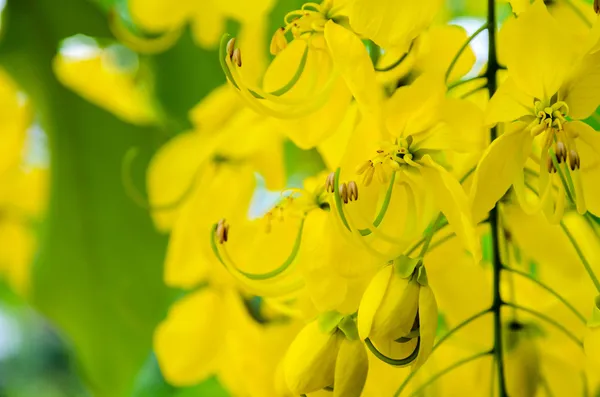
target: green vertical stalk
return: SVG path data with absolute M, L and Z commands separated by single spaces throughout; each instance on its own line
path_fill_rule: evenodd
M 500 292 L 500 285 L 502 265 L 500 254 L 499 233 L 499 215 L 497 204 L 490 212 L 489 220 L 491 231 L 493 250 L 493 298 L 492 309 L 494 320 L 494 355 L 497 366 L 499 396 L 503 397 L 507 396 L 504 370 L 503 359 L 503 348 L 501 314 L 501 309 L 503 304 Z M 497 72 L 499 68 L 496 50 L 496 19 L 495 0 L 488 0 L 487 27 L 488 25 L 488 63 L 486 75 L 487 79 L 487 88 L 491 99 L 497 88 Z M 497 138 L 497 127 L 493 127 L 490 131 L 490 137 L 491 141 Z

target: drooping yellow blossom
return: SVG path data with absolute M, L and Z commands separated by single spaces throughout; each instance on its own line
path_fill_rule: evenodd
M 365 346 L 358 338 L 355 321 L 352 316 L 344 317 L 334 312 L 324 313 L 320 318 L 309 323 L 300 332 L 291 344 L 284 359 L 283 368 L 286 384 L 293 395 L 300 395 L 317 391 L 323 389 L 333 389 L 333 396 L 338 397 L 346 396 L 351 397 L 360 397 L 367 377 L 368 367 L 368 361 Z
M 131 123 L 144 125 L 156 123 L 158 119 L 157 112 L 151 98 L 150 87 L 144 85 L 144 80 L 136 77 L 140 73 L 139 66 L 128 68 L 121 67 L 116 59 L 118 47 L 101 48 L 87 43 L 85 49 L 79 48 L 82 54 L 72 55 L 67 52 L 61 52 L 54 58 L 53 69 L 59 81 L 64 85 L 89 101 L 111 112 L 121 119 Z
M 427 359 L 432 349 L 437 327 L 437 305 L 432 291 L 428 284 L 425 268 L 421 265 L 420 260 L 406 257 L 399 257 L 392 265 L 385 266 L 372 280 L 363 297 L 358 313 L 358 331 L 361 339 L 374 348 L 391 344 L 410 347 L 404 357 L 400 359 L 392 359 L 393 365 L 400 366 L 412 365 L 415 369 L 422 365 Z
M 485 120 L 490 124 L 515 120 L 502 136 L 488 147 L 479 165 L 471 193 L 475 214 L 482 213 L 490 209 L 512 183 L 522 205 L 528 208 L 525 192 L 523 169 L 528 158 L 539 164 L 538 205 L 530 211 L 541 207 L 548 217 L 556 220 L 561 218 L 566 195 L 576 201 L 578 212 L 583 213 L 588 209 L 593 212 L 598 211 L 597 194 L 587 202 L 583 187 L 594 174 L 596 160 L 600 154 L 600 135 L 580 120 L 589 116 L 600 103 L 600 91 L 592 88 L 598 84 L 597 70 L 600 53 L 588 53 L 588 48 L 579 41 L 573 40 L 569 32 L 550 15 L 542 1 L 537 1 L 516 19 L 507 22 L 500 33 L 500 38 L 510 50 L 507 55 L 508 78 L 502 83 L 490 102 Z M 559 181 L 559 195 L 552 194 L 553 181 Z M 552 37 L 542 45 L 534 37 Z M 560 48 L 560 56 L 555 55 L 556 48 Z

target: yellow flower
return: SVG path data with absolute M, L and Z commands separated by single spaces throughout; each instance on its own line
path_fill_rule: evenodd
M 374 277 L 364 294 L 358 312 L 358 330 L 360 337 L 372 346 L 386 346 L 391 342 L 400 345 L 411 346 L 410 354 L 392 365 L 412 365 L 416 369 L 426 361 L 432 349 L 437 329 L 437 304 L 432 291 L 428 284 L 426 272 L 419 259 L 400 257 L 395 261 L 393 266 L 386 266 Z
M 471 193 L 475 216 L 489 210 L 500 198 L 512 184 L 521 204 L 531 212 L 542 209 L 549 219 L 559 220 L 564 210 L 565 195 L 572 197 L 580 214 L 587 210 L 583 189 L 586 173 L 596 176 L 595 165 L 600 154 L 600 135 L 587 125 L 580 121 L 592 114 L 600 102 L 600 90 L 589 88 L 599 85 L 597 69 L 600 52 L 587 53 L 587 45 L 581 44 L 582 40 L 575 41 L 567 30 L 551 17 L 542 1 L 538 0 L 516 19 L 507 21 L 500 33 L 500 37 L 507 47 L 506 60 L 508 78 L 501 85 L 489 103 L 486 118 L 488 124 L 506 121 L 518 120 L 508 127 L 506 132 L 490 145 L 483 156 L 477 170 Z M 532 207 L 527 203 L 523 173 L 524 164 L 530 157 L 539 164 L 539 203 Z M 552 192 L 553 181 L 559 181 L 559 193 L 555 198 Z M 598 208 L 597 199 L 591 198 L 589 209 L 594 212 Z M 549 38 L 538 42 L 538 37 Z
M 137 77 L 140 71 L 137 66 L 133 69 L 127 69 L 119 66 L 115 58 L 117 54 L 117 47 L 102 48 L 89 46 L 86 50 L 85 56 L 71 56 L 66 52 L 61 52 L 53 59 L 53 69 L 59 81 L 64 85 L 89 101 L 111 112 L 120 118 L 128 122 L 143 125 L 157 123 L 157 114 L 152 101 L 149 87 L 142 85 L 143 81 Z
M 389 249 L 381 253 L 383 260 L 393 259 L 400 254 L 407 244 L 421 232 L 429 218 L 432 202 L 446 217 L 460 239 L 476 260 L 480 258 L 480 249 L 466 196 L 459 182 L 441 164 L 449 168 L 456 153 L 480 150 L 482 143 L 481 113 L 476 106 L 461 100 L 445 98 L 446 89 L 441 76 L 424 74 L 409 86 L 400 87 L 386 102 L 377 101 L 373 94 L 364 96 L 371 99 L 364 103 L 363 119 L 341 146 L 345 152 L 340 162 L 342 172 L 352 170 L 362 176 L 361 192 L 367 191 L 369 197 L 369 187 L 373 184 L 377 194 L 382 186 L 389 186 L 390 196 L 384 191 L 386 205 L 391 201 L 394 210 L 385 211 L 385 205 L 375 221 L 373 213 L 362 215 L 370 238 L 390 236 L 396 251 Z M 344 221 L 346 228 L 355 234 L 364 229 L 350 226 L 364 221 L 353 219 L 350 208 L 346 214 L 345 206 L 341 207 L 332 200 L 332 207 L 337 209 Z M 389 227 L 395 227 L 395 233 L 381 233 L 379 225 L 383 222 L 385 232 L 385 223 L 394 216 L 401 216 Z M 470 121 L 465 122 L 460 113 L 472 115 Z M 406 210 L 398 211 L 400 206 L 406 206 Z M 428 199 L 416 199 L 424 194 Z
M 162 373 L 169 383 L 180 386 L 196 384 L 213 375 L 217 375 L 226 388 L 233 393 L 256 397 L 277 396 L 273 379 L 277 366 L 297 329 L 296 323 L 288 320 L 286 324 L 267 322 L 261 325 L 250 313 L 242 296 L 234 289 L 223 289 L 208 285 L 176 302 L 171 308 L 167 317 L 155 330 L 154 347 Z M 256 365 L 256 360 L 260 360 L 260 365 Z
M 343 118 L 353 95 L 360 108 L 364 107 L 366 101 L 371 102 L 381 93 L 366 87 L 375 81 L 375 73 L 366 49 L 357 35 L 334 21 L 344 20 L 340 10 L 328 0 L 321 4 L 307 3 L 302 9 L 288 13 L 285 19 L 286 26 L 275 33 L 271 48 L 277 55 L 265 73 L 262 88 L 255 86 L 252 81 L 254 76 L 246 70 L 248 63 L 242 55 L 241 48 L 236 48 L 236 40 L 225 36 L 221 44 L 220 58 L 225 75 L 251 108 L 260 113 L 274 117 L 295 144 L 304 149 L 316 146 L 333 133 Z M 294 39 L 288 45 L 286 35 L 291 35 Z

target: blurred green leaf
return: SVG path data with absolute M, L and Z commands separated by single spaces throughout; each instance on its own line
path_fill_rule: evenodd
M 48 134 L 51 154 L 51 194 L 47 221 L 33 275 L 32 303 L 64 332 L 74 347 L 82 375 L 95 396 L 119 397 L 130 394 L 134 378 L 151 350 L 153 328 L 164 315 L 170 296 L 162 281 L 162 264 L 166 239 L 156 234 L 146 211 L 136 207 L 125 194 L 120 179 L 121 161 L 127 149 L 137 145 L 141 150 L 140 162 L 133 171 L 135 179 L 142 184 L 145 165 L 151 154 L 152 143 L 159 133 L 155 129 L 131 126 L 85 101 L 60 85 L 51 71 L 51 61 L 61 40 L 76 33 L 99 37 L 109 37 L 105 16 L 92 4 L 81 0 L 63 0 L 58 8 L 53 0 L 9 0 L 5 13 L 6 30 L 0 48 L 0 62 L 15 78 L 31 98 L 43 127 Z

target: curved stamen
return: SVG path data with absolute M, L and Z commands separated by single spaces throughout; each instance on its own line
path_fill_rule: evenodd
M 397 359 L 391 358 L 387 356 L 382 353 L 377 349 L 369 338 L 365 338 L 365 344 L 374 355 L 379 359 L 387 364 L 394 366 L 406 366 L 412 363 L 417 357 L 419 352 L 420 346 L 420 335 L 417 339 L 417 343 L 414 350 L 410 355 L 405 358 L 401 359 Z
M 297 69 L 290 81 L 278 89 L 267 93 L 269 95 L 280 96 L 288 92 L 299 80 L 305 68 L 307 62 L 309 45 L 307 44 L 301 58 Z M 224 34 L 221 40 L 219 51 L 220 64 L 228 80 L 233 84 L 235 88 L 239 89 L 239 88 L 230 71 L 225 61 L 226 57 L 229 57 L 227 49 L 230 42 L 233 38 L 230 34 Z M 265 96 L 260 94 L 253 90 L 248 90 L 256 99 L 265 99 Z
M 242 271 L 233 261 L 232 264 L 239 273 L 251 280 L 268 280 L 278 276 L 287 270 L 293 262 L 297 255 L 301 244 L 303 230 L 305 218 L 302 218 L 292 249 L 290 253 L 286 259 L 281 265 L 274 269 L 268 272 L 262 273 L 253 273 Z M 227 256 L 230 257 L 227 252 L 226 245 L 222 245 L 222 249 Z
M 372 224 L 376 229 L 380 225 L 384 218 L 387 212 L 390 203 L 394 185 L 396 173 L 394 171 L 391 176 L 384 200 L 376 218 L 375 219 Z M 373 232 L 368 228 L 363 229 L 358 230 L 362 236 L 367 236 Z
M 322 91 L 314 95 L 313 97 L 300 100 L 290 100 L 265 94 L 265 99 L 270 99 L 276 104 L 279 102 L 285 106 L 287 101 L 305 105 L 303 106 L 294 106 L 295 113 L 290 110 L 286 111 L 279 111 L 264 105 L 251 93 L 249 89 L 244 86 L 236 85 L 242 97 L 246 100 L 247 104 L 259 113 L 266 114 L 279 119 L 296 119 L 307 115 L 313 112 L 324 104 L 328 98 L 331 87 L 336 80 L 336 74 L 332 72 L 329 79 L 324 85 Z M 233 78 L 241 80 L 241 76 L 233 66 L 228 56 L 225 60 L 227 67 L 232 67 L 230 71 Z
M 214 224 L 211 230 L 210 242 L 212 251 L 220 263 L 228 270 L 231 275 L 253 294 L 264 297 L 279 297 L 293 293 L 299 290 L 303 287 L 303 280 L 297 279 L 285 285 L 276 285 L 265 283 L 255 284 L 256 281 L 250 280 L 233 265 L 231 259 L 225 250 L 221 256 L 216 239 L 218 224 Z
M 123 24 L 123 22 L 114 9 L 108 11 L 108 25 L 110 30 L 117 39 L 117 40 L 136 52 L 146 54 L 154 54 L 163 52 L 173 46 L 178 40 L 182 33 L 183 29 L 179 28 L 169 31 L 163 33 L 159 36 L 153 37 L 144 37 L 136 34 Z
M 335 205 L 339 216 L 342 222 L 347 229 L 352 232 L 352 230 L 349 225 L 345 214 L 342 205 L 342 199 L 340 195 L 339 181 L 340 177 L 341 168 L 339 167 L 335 170 L 334 179 L 334 195 Z

